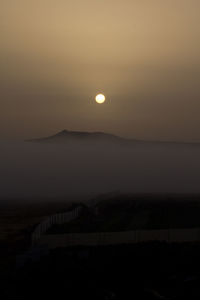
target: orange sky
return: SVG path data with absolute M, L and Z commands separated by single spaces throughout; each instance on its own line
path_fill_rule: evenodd
M 0 0 L 0 32 L 1 36 L 0 55 L 0 137 L 9 137 L 26 138 L 50 134 L 63 129 L 80 130 L 94 130 L 110 132 L 124 136 L 145 139 L 179 140 L 200 141 L 199 129 L 200 125 L 200 28 L 199 24 L 200 0 L 119 0 L 53 0 Z M 104 92 L 107 98 L 106 103 L 100 106 L 93 101 L 97 92 Z

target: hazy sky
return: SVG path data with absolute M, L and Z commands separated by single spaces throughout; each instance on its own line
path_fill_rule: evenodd
M 26 138 L 47 135 L 63 129 L 75 130 L 104 131 L 135 138 L 150 139 L 200 141 L 200 0 L 194 0 L 41 0 L 0 0 L 0 137 Z M 103 92 L 107 98 L 106 104 L 99 105 L 93 101 L 97 92 Z

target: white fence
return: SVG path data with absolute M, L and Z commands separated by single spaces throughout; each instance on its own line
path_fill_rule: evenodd
M 158 230 L 140 230 L 119 232 L 91 233 L 82 233 L 60 234 L 51 234 L 43 235 L 39 241 L 39 244 L 48 246 L 49 249 L 61 247 L 78 246 L 99 246 L 104 245 L 127 244 L 144 242 L 157 241 L 164 241 L 169 243 L 176 242 L 196 242 L 200 241 L 200 228 L 196 228 L 194 229 L 180 229 Z
M 65 213 L 61 213 L 50 216 L 36 227 L 32 235 L 32 245 L 45 245 L 49 248 L 65 247 L 82 245 L 85 246 L 111 245 L 120 244 L 127 244 L 145 242 L 155 241 L 176 242 L 195 242 L 200 241 L 200 228 L 184 229 L 142 230 L 115 232 L 86 233 L 57 234 L 46 234 L 49 228 L 56 224 L 61 224 L 69 222 L 77 218 L 80 214 L 82 210 L 81 205 L 73 210 Z
M 38 225 L 37 226 L 32 234 L 32 244 L 38 243 L 36 242 L 41 239 L 41 238 L 48 230 L 50 228 L 54 225 L 57 224 L 61 224 L 69 222 L 75 219 L 79 216 L 82 209 L 82 207 L 80 206 L 71 211 L 65 213 L 61 213 L 50 216 Z

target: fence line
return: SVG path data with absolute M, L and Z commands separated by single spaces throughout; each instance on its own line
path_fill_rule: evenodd
M 80 205 L 79 207 L 77 207 L 73 210 L 68 212 L 56 214 L 50 216 L 44 220 L 44 221 L 37 225 L 37 226 L 32 234 L 32 245 L 33 245 L 38 242 L 41 238 L 53 225 L 66 223 L 71 221 L 75 219 L 80 215 L 82 208 Z
M 63 213 L 61 213 L 50 216 L 37 226 L 34 231 L 32 235 L 32 245 L 46 245 L 50 248 L 64 247 L 81 245 L 90 246 L 107 245 L 124 244 L 146 242 L 154 241 L 177 242 L 195 242 L 200 241 L 200 228 L 186 229 L 170 229 L 148 230 L 136 230 L 132 231 L 112 232 L 85 233 L 51 234 L 45 234 L 53 225 L 66 223 L 71 221 L 75 219 L 80 215 L 82 210 L 82 206 L 77 206 L 74 210 Z

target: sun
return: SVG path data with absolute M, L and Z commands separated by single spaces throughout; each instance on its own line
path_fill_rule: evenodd
M 105 96 L 103 94 L 100 94 L 96 95 L 95 99 L 98 104 L 101 104 L 105 102 Z

